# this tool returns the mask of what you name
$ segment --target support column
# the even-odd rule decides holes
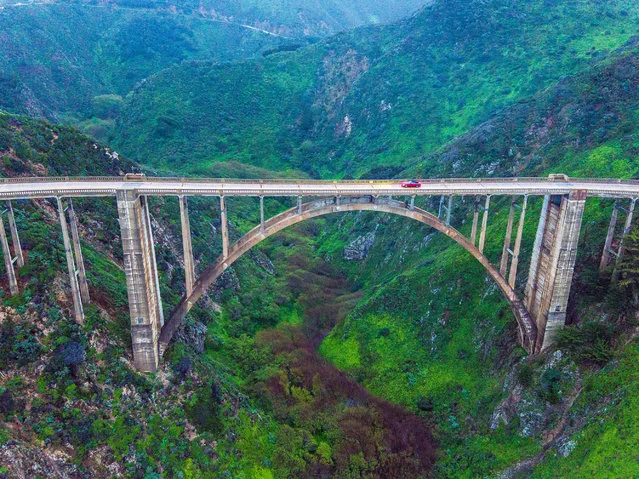
[[[509,274],[509,285],[514,289],[515,284],[520,252],[523,233],[523,230],[527,208],[528,198],[526,194],[523,200],[521,212],[518,225],[517,233],[511,266]]]
[[[615,201],[607,234],[600,262],[600,271],[605,269],[608,265],[610,257],[610,253],[615,230],[618,217],[617,201]]]
[[[5,268],[8,278],[10,293],[12,295],[17,295],[19,291],[16,278],[10,249],[8,243],[4,225],[1,215],[0,216],[0,241],[2,246]]]
[[[502,253],[500,264],[500,274],[505,277],[508,265],[510,245],[512,236],[512,231],[514,219],[515,209],[515,201],[512,199],[510,208],[509,215]]]
[[[15,217],[11,201],[7,201],[8,212],[8,216],[14,254],[17,264],[20,269],[25,264],[23,254],[16,224]]]
[[[84,304],[90,304],[90,298],[83,257],[78,229],[77,220],[72,201],[70,198],[68,208],[75,259],[77,270],[77,276],[81,299]]]
[[[146,199],[138,196],[137,191],[117,191],[117,200],[124,262],[131,319],[131,328],[134,362],[135,368],[147,372],[156,372],[158,367],[160,358],[158,340],[162,324],[162,307],[161,298],[158,293],[159,289],[153,244],[148,207]]]
[[[187,297],[191,295],[195,279],[194,263],[193,254],[191,233],[189,216],[188,211],[187,198],[184,196],[180,196],[179,200],[181,220],[181,231],[183,243],[184,266],[185,274],[185,279],[186,293]]]
[[[415,206],[415,196],[411,196],[410,202],[409,204],[409,208],[412,212],[414,210]]]
[[[264,233],[265,227],[265,223],[264,202],[264,196],[260,196],[260,229],[262,233]]]
[[[537,276],[541,255],[544,236],[548,219],[548,214],[550,207],[551,195],[546,195],[541,209],[540,218],[533,247],[528,279],[525,291],[525,299],[527,310],[531,313],[533,304],[534,297],[533,293],[534,287],[537,283]]]
[[[529,311],[537,325],[538,331],[535,351],[544,350],[551,345],[557,332],[563,328],[566,320],[566,311],[572,280],[586,196],[586,190],[576,190],[567,195],[553,196],[548,203],[547,214],[541,240],[535,271],[531,270],[530,278],[535,282],[527,287]]]
[[[301,214],[302,212],[302,196],[298,196],[297,199],[297,214]]]
[[[222,255],[224,260],[228,257],[229,245],[228,227],[227,218],[227,213],[226,209],[224,196],[220,196],[220,215],[222,238]]]
[[[444,202],[445,198],[446,197],[442,196],[440,198],[440,203],[439,207],[438,218],[441,219],[442,217],[443,210],[444,206]]]
[[[624,252],[624,242],[626,237],[632,228],[632,224],[637,198],[632,198],[631,202],[628,210],[623,232],[620,240],[618,252],[616,258],[616,264],[619,264],[623,256]]]
[[[483,254],[485,243],[487,225],[489,209],[490,205],[490,200],[491,196],[489,194],[486,198],[482,221],[478,250]]]
[[[69,274],[69,278],[74,308],[74,317],[76,322],[82,324],[84,320],[84,316],[82,304],[76,272],[76,270],[71,243],[69,236],[67,221],[61,197],[57,197],[57,203],[59,215],[63,238],[64,247],[66,256]]]
[[[474,205],[474,210],[472,227],[471,234],[471,242],[473,246],[476,246],[476,240],[478,223],[479,213],[479,202],[476,198]]]
[[[152,271],[155,286],[154,295],[157,299],[155,303],[160,326],[164,326],[164,318],[162,305],[158,270],[157,269],[157,265],[150,213],[149,211],[148,196],[140,196],[140,202],[144,209],[144,215],[146,226],[143,230],[143,237],[146,242],[147,247],[150,252],[150,256],[146,259],[149,270]]]
[[[451,216],[452,209],[453,195],[449,196],[447,210],[446,221],[446,225],[449,226],[450,226]]]

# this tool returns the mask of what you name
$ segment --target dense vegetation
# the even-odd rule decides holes
[[[313,41],[315,37],[358,25],[393,20],[418,8],[422,0],[375,2],[375,6],[363,6],[369,2],[316,2],[312,1],[268,2],[184,1],[180,2],[127,0],[105,2],[99,1],[29,2],[0,1],[0,55],[3,60],[0,72],[0,108],[16,113],[24,113],[77,124],[94,136],[105,136],[123,105],[124,99],[138,83],[166,68],[188,60],[226,62],[298,47]]]
[[[634,32],[639,10],[623,1],[601,2],[581,1],[565,2],[489,0],[472,2],[447,0],[433,4],[411,18],[383,28],[370,28],[342,34],[307,48],[231,65],[186,64],[164,71],[141,86],[127,103],[113,142],[139,159],[157,166],[186,171],[231,159],[276,170],[298,168],[314,176],[330,177],[389,176],[418,161],[421,155],[431,153],[449,140],[485,120],[499,108],[527,98],[624,44]],[[433,165],[425,163],[418,174],[429,176]]]
[[[192,477],[306,477],[381,474],[417,478],[430,469],[436,457],[430,429],[419,417],[372,396],[350,378],[319,357],[315,346],[359,296],[346,279],[319,259],[312,260],[311,240],[316,230],[303,229],[280,238],[264,252],[241,261],[213,296],[226,305],[222,315],[201,308],[180,333],[181,341],[168,354],[165,370],[155,378],[136,373],[131,367],[127,301],[114,200],[77,200],[92,302],[87,308],[85,325],[76,325],[70,316],[66,280],[66,264],[55,209],[49,201],[17,202],[18,226],[28,262],[19,272],[20,296],[10,297],[4,282],[0,310],[0,367],[6,374],[0,383],[0,466],[0,474],[27,478],[38,471],[94,477],[109,477],[113,474],[135,477],[188,474]],[[132,163],[71,129],[23,117],[0,114],[2,175],[117,175],[135,168]],[[184,273],[173,271],[180,260],[175,256],[177,203],[168,201],[154,205],[163,296],[168,309],[179,299]],[[210,261],[219,251],[219,246],[208,252],[204,245],[213,242],[216,234],[202,226],[213,222],[192,202],[197,257]],[[233,209],[245,218],[231,217],[234,237],[243,229],[248,205],[232,201]],[[51,458],[67,447],[74,450],[56,462]],[[268,203],[269,212],[287,206]],[[237,275],[254,280],[242,282],[241,295]],[[282,271],[276,281],[269,281],[274,270]]]
[[[63,2],[51,5],[38,5],[8,8],[0,12],[0,54],[4,60],[0,74],[0,108],[10,111],[61,120],[78,122],[93,118],[91,122],[83,125],[94,133],[100,133],[110,125],[122,106],[125,97],[137,83],[167,67],[185,60],[204,60],[225,61],[249,57],[260,53],[262,48],[279,44],[281,39],[230,24],[208,22],[200,18],[143,10],[92,8]]]
[[[212,21],[243,25],[266,31],[272,34],[288,37],[320,37],[336,33],[343,30],[367,24],[385,23],[407,16],[420,8],[427,0],[388,0],[372,2],[357,0],[346,2],[335,0],[235,0],[231,1],[217,0],[182,0],[178,2],[170,0],[110,0],[106,2],[102,0],[69,0],[74,3],[92,6],[107,6],[111,8],[130,9],[144,9],[188,16],[195,16]],[[5,5],[32,3],[39,3],[34,1],[2,0],[0,6]],[[63,3],[59,0],[54,3]]]
[[[426,477],[633,477],[639,474],[636,458],[637,354],[638,231],[629,236],[619,282],[611,282],[612,271],[598,272],[598,260],[613,202],[588,200],[567,327],[552,352],[530,359],[518,345],[511,311],[480,266],[448,239],[408,220],[367,213],[328,217],[299,225],[275,236],[236,263],[189,317],[158,376],[140,375],[130,369],[125,291],[112,201],[80,203],[93,302],[84,328],[69,321],[59,234],[48,204],[19,204],[19,224],[29,261],[20,274],[25,289],[18,298],[4,297],[4,317],[0,315],[0,366],[8,374],[0,379],[0,464],[9,467],[25,456],[35,463],[64,449],[67,473],[140,477]],[[443,175],[447,176],[542,175],[559,171],[570,175],[638,177],[639,46],[633,37],[639,11],[627,2],[471,1],[445,0],[398,24],[348,32],[307,47],[278,44],[262,59],[222,65],[189,61],[148,78],[127,100],[104,94],[91,105],[118,128],[114,141],[126,154],[162,171],[226,177]],[[20,117],[0,115],[0,168],[4,174],[115,174],[135,166],[73,130]],[[178,206],[174,199],[157,199],[152,206],[163,297],[167,313],[183,293]],[[219,206],[215,200],[193,199],[189,202],[197,267],[202,269],[220,253]],[[259,221],[255,199],[230,199],[231,239],[236,239]],[[498,260],[506,224],[508,200],[503,198],[492,207],[486,252],[493,263]],[[171,64],[197,55],[172,36],[173,42],[147,57]],[[472,198],[457,198],[453,226],[469,233]],[[531,200],[524,242],[524,257],[530,252],[541,201]],[[345,249],[365,241],[370,245],[358,261],[346,258]],[[267,199],[268,216],[291,206],[289,199]],[[439,199],[420,199],[419,205],[434,211]],[[161,9],[163,1],[125,3]],[[516,284],[521,292],[527,273],[523,263]],[[164,22],[157,11],[147,19]],[[137,54],[134,40],[127,55]]]

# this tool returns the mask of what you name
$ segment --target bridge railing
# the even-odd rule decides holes
[[[393,179],[381,180],[377,179],[365,180],[328,180],[306,179],[247,179],[180,177],[154,177],[150,176],[139,179],[128,179],[123,176],[90,176],[86,177],[70,176],[59,176],[55,177],[26,177],[0,178],[1,183],[34,183],[57,182],[99,182],[103,181],[129,183],[137,183],[141,182],[152,183],[214,183],[223,185],[227,183],[240,184],[255,184],[320,185],[343,185],[347,184],[358,185],[385,185],[399,183],[402,179]],[[565,182],[570,183],[611,183],[635,185],[639,184],[639,179],[597,178],[559,178],[537,177],[509,177],[505,178],[428,178],[418,179],[424,184],[452,184],[473,182],[482,183],[526,182],[547,183]]]

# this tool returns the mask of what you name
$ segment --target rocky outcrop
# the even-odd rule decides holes
[[[198,321],[190,321],[183,324],[176,333],[176,340],[185,344],[193,348],[198,353],[203,353],[205,348],[205,341],[207,330],[206,325]]]
[[[357,238],[344,249],[344,258],[347,260],[361,260],[365,259],[369,251],[375,243],[376,236],[375,232],[370,232]]]

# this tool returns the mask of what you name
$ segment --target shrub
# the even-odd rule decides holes
[[[418,399],[417,404],[417,406],[419,410],[426,412],[432,412],[434,409],[434,403],[432,398],[429,398],[422,396]]]
[[[173,367],[174,372],[182,379],[186,378],[190,372],[192,368],[192,361],[188,358],[183,357]]]
[[[69,341],[55,349],[55,356],[66,366],[70,369],[73,374],[77,373],[77,369],[86,359],[86,351],[82,345],[74,341]]]
[[[542,373],[541,380],[541,385],[542,389],[543,397],[551,403],[556,403],[560,398],[560,385],[561,377],[559,371],[553,367],[546,370]]]
[[[14,411],[15,406],[15,402],[11,393],[7,390],[3,388],[0,388],[0,414],[9,415]]]
[[[189,418],[199,429],[210,432],[214,434],[218,434],[222,431],[223,427],[222,421],[220,416],[221,412],[219,390],[216,384],[212,383],[209,395],[199,393],[191,406],[187,408],[187,414]]]
[[[520,365],[517,371],[517,380],[522,386],[527,388],[531,386],[533,382],[534,373],[533,368],[530,364],[525,363]]]
[[[610,361],[614,357],[613,350],[617,329],[614,324],[594,321],[589,321],[575,325],[568,326],[557,335],[557,345],[562,349],[567,351],[577,359],[587,362],[603,365]]]

